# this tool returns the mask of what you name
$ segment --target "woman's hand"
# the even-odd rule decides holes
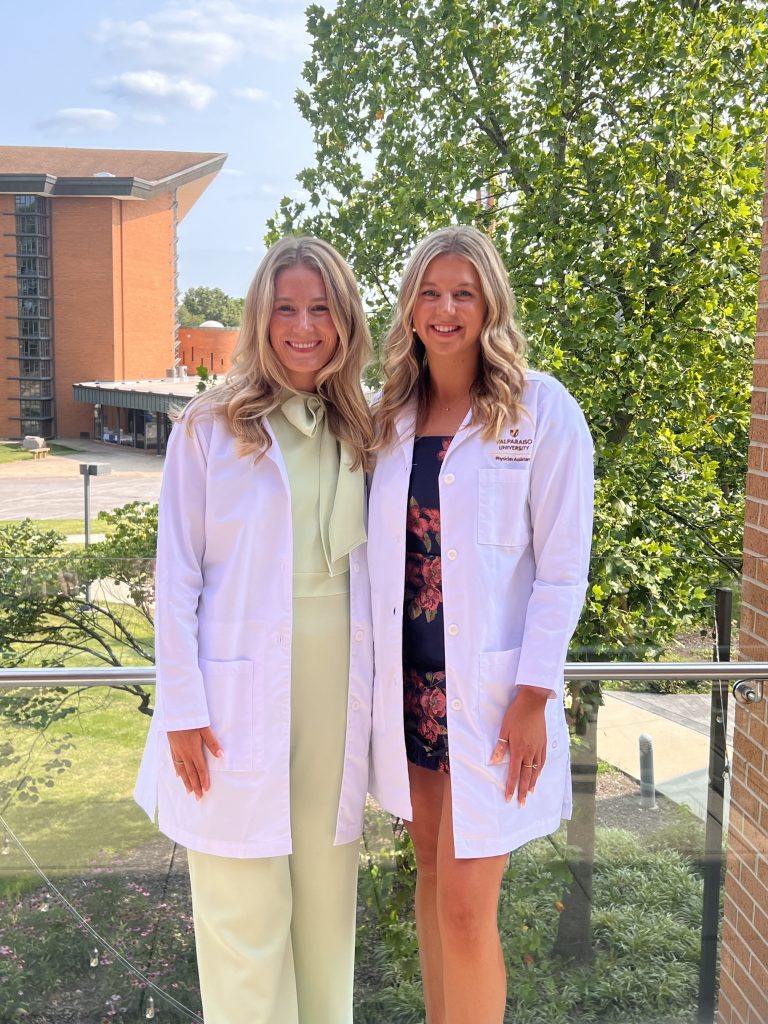
[[[210,726],[197,729],[167,731],[167,735],[176,774],[183,782],[188,793],[194,793],[198,801],[210,787],[210,780],[204,752],[206,746],[212,755],[218,758],[224,754]]]
[[[516,788],[518,795],[518,803],[522,808],[528,795],[533,792],[546,760],[547,738],[545,715],[546,702],[551,695],[550,689],[524,685],[517,688],[515,698],[505,714],[499,733],[499,737],[491,759],[493,765],[501,762],[508,747],[510,757],[509,770],[505,794],[507,802],[511,800]]]

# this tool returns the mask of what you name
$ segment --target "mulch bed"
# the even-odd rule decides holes
[[[640,786],[638,782],[622,772],[615,770],[610,772],[598,774],[597,785],[596,824],[600,827],[624,829],[641,837],[649,836],[668,825],[673,825],[679,816],[677,804],[657,792],[655,809],[641,809],[640,804]]]

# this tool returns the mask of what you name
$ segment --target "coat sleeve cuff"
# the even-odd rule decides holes
[[[162,720],[162,724],[163,728],[166,732],[179,730],[200,729],[210,726],[210,718],[206,715],[201,715],[189,717],[176,717],[163,715]]]

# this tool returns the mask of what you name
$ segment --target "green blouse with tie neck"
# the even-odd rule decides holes
[[[334,437],[328,424],[324,400],[316,394],[284,389],[280,406],[268,416],[285,464],[291,490],[294,590],[297,596],[314,596],[348,590],[348,554],[366,539],[364,520],[364,474],[362,468],[351,469],[353,455],[348,446]]]

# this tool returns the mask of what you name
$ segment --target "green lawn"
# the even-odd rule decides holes
[[[32,455],[21,448],[21,443],[17,441],[4,441],[0,443],[0,464],[22,461],[28,461],[32,460]],[[68,454],[79,450],[60,445],[53,442],[48,442],[46,446],[49,448],[49,453],[55,455]]]
[[[72,519],[31,519],[30,521],[34,527],[43,530],[55,530],[65,535],[84,534],[84,523],[82,518],[74,518]],[[114,532],[114,525],[94,517],[91,522],[91,528],[92,534],[100,534],[109,535]],[[19,520],[0,520],[0,528],[18,524]]]
[[[80,871],[97,862],[106,866],[116,853],[137,847],[157,834],[154,828],[132,799],[132,791],[150,719],[137,711],[137,697],[114,689],[98,688],[67,696],[75,713],[51,726],[43,737],[30,727],[4,726],[4,740],[25,753],[25,760],[12,768],[0,762],[0,783],[13,783],[25,775],[35,778],[45,776],[44,766],[52,757],[57,743],[68,740],[73,746],[59,755],[72,761],[72,765],[59,775],[51,775],[53,786],[40,785],[38,800],[13,798],[2,812],[11,827],[46,873]],[[0,864],[0,890],[29,865],[13,844]]]
[[[134,637],[141,649],[152,652],[154,638],[154,628],[134,606],[109,599],[109,595],[99,591],[99,587],[107,584],[96,584],[92,592],[92,600],[108,608],[112,619],[98,613],[86,623],[93,636],[84,638],[82,631],[74,630],[72,634],[73,641],[85,645],[85,650],[74,650],[65,644],[57,644],[48,641],[39,649],[33,649],[25,644],[14,643],[10,646],[14,652],[24,654],[24,667],[36,667],[57,665],[63,667],[102,667],[104,663],[103,657],[114,657],[121,666],[140,666],[149,664],[125,639],[126,632]],[[122,632],[117,627],[115,619],[121,624]],[[66,631],[66,625],[62,624],[62,632]]]

